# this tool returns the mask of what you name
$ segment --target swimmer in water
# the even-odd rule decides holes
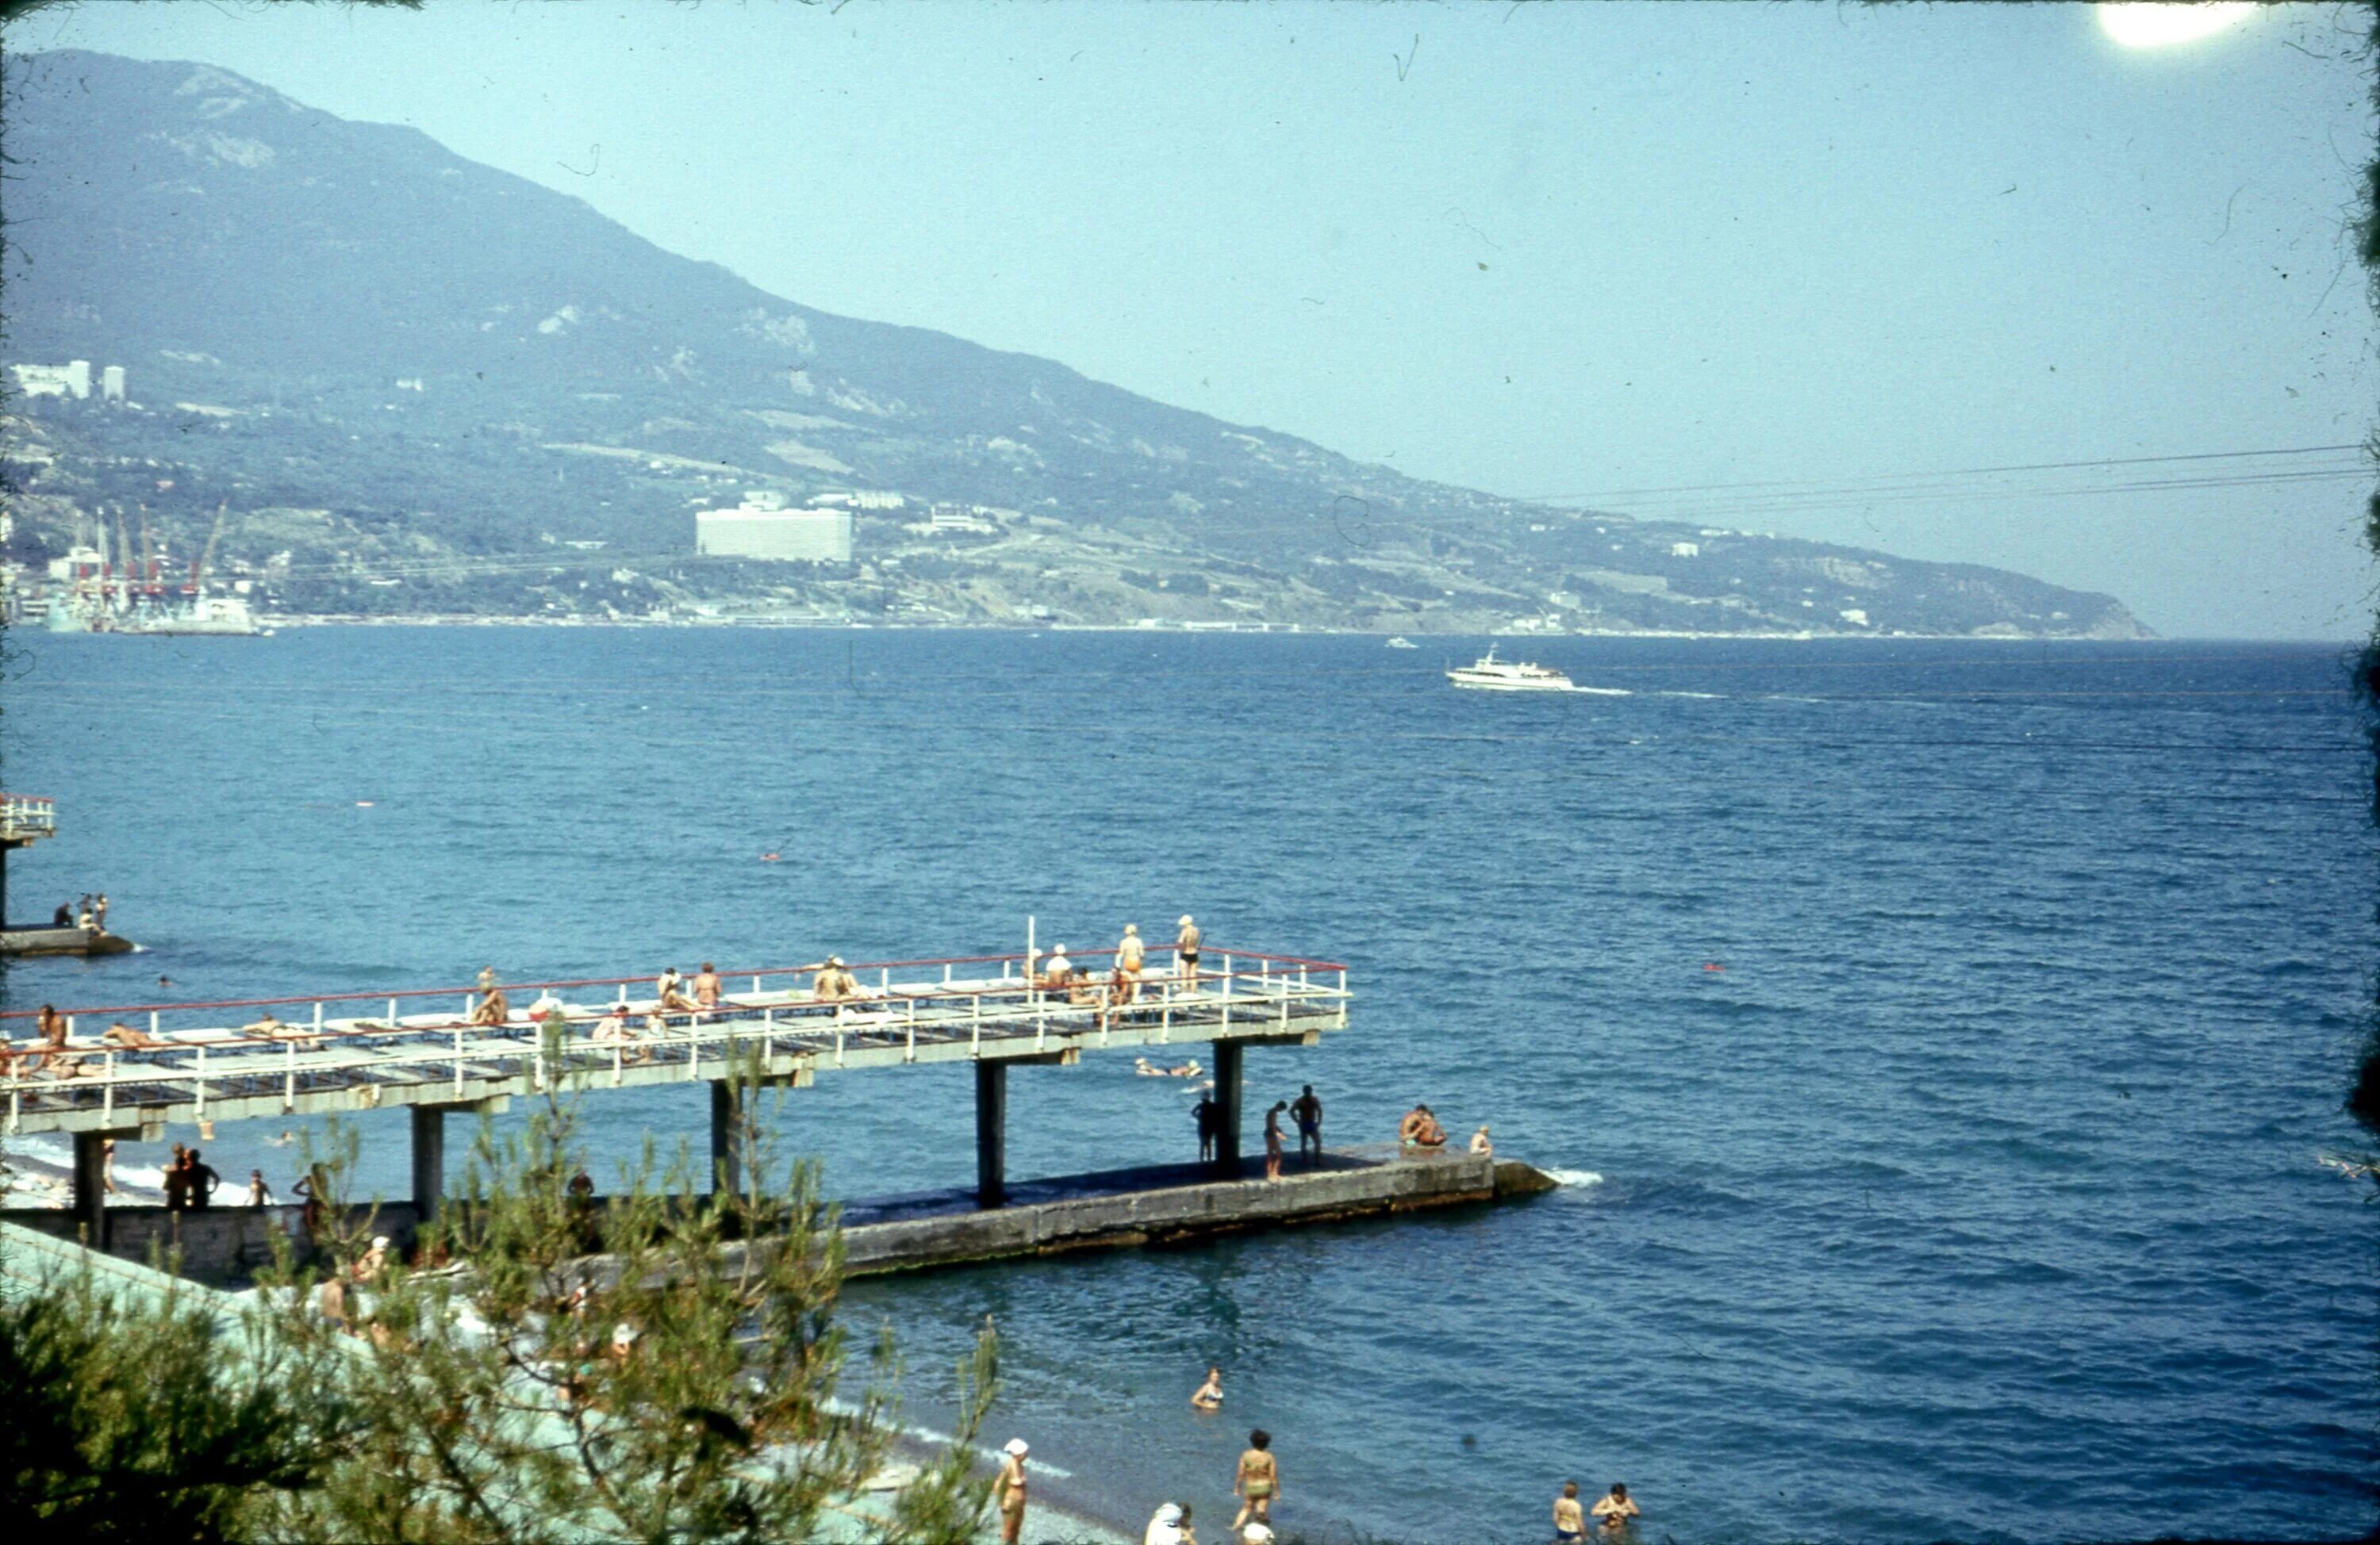
[[[1220,1410],[1222,1401],[1220,1368],[1209,1365],[1204,1382],[1190,1399],[1191,1406],[1197,1410],[1210,1412]]]

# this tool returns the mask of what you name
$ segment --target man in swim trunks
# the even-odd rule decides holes
[[[1179,919],[1176,948],[1177,972],[1183,979],[1195,984],[1200,948],[1201,935],[1190,914],[1184,914]]]
[[[1269,1524],[1270,1501],[1278,1494],[1279,1480],[1277,1460],[1269,1452],[1270,1435],[1261,1429],[1250,1432],[1250,1446],[1240,1457],[1233,1491],[1244,1501],[1232,1527],[1237,1532],[1253,1517]]]
[[[1564,1483],[1561,1495],[1553,1502],[1553,1522],[1557,1545],[1572,1545],[1584,1539],[1585,1527],[1585,1508],[1579,1499],[1579,1485],[1574,1479]]]
[[[1309,1142],[1312,1147],[1314,1158],[1318,1161],[1322,1153],[1320,1131],[1323,1110],[1323,1104],[1315,1093],[1311,1085],[1305,1085],[1300,1097],[1290,1105],[1290,1112],[1298,1128],[1301,1159],[1305,1156]]]

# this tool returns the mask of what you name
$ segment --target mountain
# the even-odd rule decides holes
[[[917,329],[833,316],[763,292],[718,266],[671,255],[571,198],[454,155],[415,129],[346,121],[215,67],[56,51],[0,61],[8,157],[5,288],[8,361],[125,366],[130,403],[20,397],[6,444],[20,513],[9,557],[34,564],[65,549],[79,519],[127,507],[187,552],[226,508],[221,561],[297,610],[621,612],[710,609],[990,622],[1029,615],[1089,622],[1253,620],[1401,631],[1479,631],[1510,624],[1621,631],[1912,633],[2135,637],[2143,632],[2118,602],[2000,571],[1533,504],[1407,477],[1284,435],[1159,404],[1046,361]],[[861,512],[851,566],[692,561],[694,512],[750,488],[802,500],[840,491],[900,493],[905,509]],[[934,501],[984,507],[976,526],[929,535],[910,525]]]

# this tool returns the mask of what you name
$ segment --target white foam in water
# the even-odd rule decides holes
[[[1596,1172],[1558,1168],[1551,1168],[1542,1172],[1561,1186],[1584,1188],[1602,1184],[1604,1177]]]

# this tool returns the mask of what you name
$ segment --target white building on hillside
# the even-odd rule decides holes
[[[88,399],[91,392],[91,366],[88,360],[79,359],[63,366],[22,364],[9,367],[20,392],[26,397],[51,396]]]
[[[735,509],[697,512],[698,553],[705,555],[842,563],[852,561],[852,515],[846,510],[760,508],[747,505]]]
[[[127,375],[125,368],[120,366],[106,366],[102,372],[102,396],[103,401],[119,402],[126,401],[127,390]]]

